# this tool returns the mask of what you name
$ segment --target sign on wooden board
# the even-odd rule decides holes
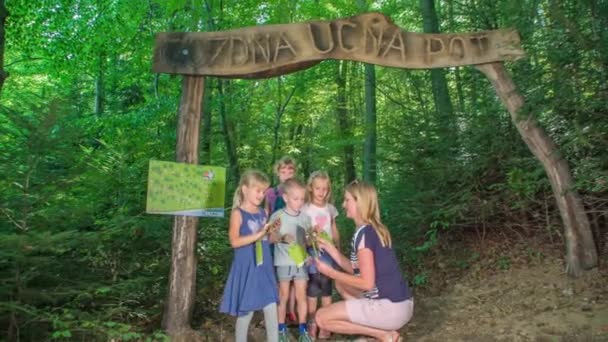
[[[517,31],[508,29],[468,33],[426,34],[404,31],[381,13],[367,13],[353,17],[328,21],[313,21],[302,23],[256,26],[218,32],[160,33],[156,36],[153,71],[163,73],[250,78],[270,77],[307,68],[327,59],[351,60],[398,68],[435,68],[479,64],[518,59],[524,56]]]

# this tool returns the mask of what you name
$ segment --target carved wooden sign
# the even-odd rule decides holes
[[[478,64],[517,59],[524,56],[516,30],[498,30],[459,34],[424,34],[407,32],[392,23],[389,18],[379,13],[367,13],[358,16],[330,21],[314,21],[303,23],[257,26],[219,32],[159,33],[156,37],[153,70],[160,73],[166,73],[248,78],[269,77],[307,68],[327,59],[338,59],[358,61],[385,66],[401,68],[434,68]]]

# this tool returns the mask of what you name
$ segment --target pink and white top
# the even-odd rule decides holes
[[[332,232],[332,223],[334,219],[338,216],[338,212],[334,205],[328,203],[323,207],[319,207],[311,203],[307,203],[302,209],[303,213],[310,218],[311,227],[317,225],[324,231],[334,240],[335,238]]]

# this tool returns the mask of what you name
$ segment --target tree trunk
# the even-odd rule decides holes
[[[377,129],[376,110],[376,83],[375,66],[372,64],[365,64],[365,139],[363,153],[363,179],[373,184],[376,182],[376,164],[377,160],[376,156],[377,136],[376,127]],[[357,0],[358,9],[362,12],[366,12],[369,8],[368,2],[364,0]]]
[[[8,76],[8,73],[4,69],[4,63],[5,41],[5,21],[9,14],[5,6],[5,0],[0,0],[0,93],[1,95],[2,88],[5,80]]]
[[[453,112],[453,108],[445,75],[445,70],[441,68],[430,69],[432,89],[435,106],[438,117],[442,138],[456,143],[456,127]],[[423,28],[425,33],[440,33],[439,24],[434,4],[434,0],[421,0],[419,1],[422,12],[423,20]],[[451,152],[450,155],[456,155]]]
[[[348,65],[348,61],[337,61],[338,69],[336,81],[338,86],[337,93],[337,116],[339,135],[342,140],[344,157],[345,177],[345,185],[356,179],[356,171],[354,161],[354,148],[351,139],[352,135],[348,115],[348,105],[346,95],[346,78]]]
[[[306,180],[308,177],[313,171],[314,161],[314,151],[313,147],[314,145],[313,140],[314,136],[313,125],[314,125],[311,118],[308,118],[309,122],[304,128],[303,134],[305,143],[304,152],[304,156],[301,162],[302,167],[301,170]]]
[[[377,137],[376,130],[377,126],[376,113],[376,87],[375,66],[372,64],[365,64],[365,131],[364,155],[363,162],[363,179],[375,185],[376,179],[376,153]]]
[[[95,80],[95,98],[94,113],[97,115],[102,115],[104,108],[104,91],[103,76],[104,70],[103,59],[104,61],[103,53],[100,53],[98,60],[98,72],[97,76]]]
[[[20,318],[18,315],[17,310],[11,310],[9,318],[9,325],[7,329],[7,342],[16,342],[20,341]],[[22,288],[21,284],[20,267],[19,263],[15,263],[15,272],[14,281],[15,285],[13,290],[14,296],[12,295],[10,298],[9,305],[14,305],[16,306],[22,304],[21,301]]]
[[[273,165],[277,159],[277,154],[279,143],[281,120],[287,106],[295,93],[296,86],[294,86],[283,103],[282,96],[282,82],[280,77],[277,78],[278,86],[278,96],[276,110],[275,120],[273,132],[273,154],[272,161],[271,165]]]
[[[160,74],[156,73],[154,76],[153,86],[157,109],[160,109],[160,103],[159,86],[159,82]]]
[[[603,73],[604,75],[608,74],[608,31],[604,28],[608,27],[608,4],[605,2],[601,3],[597,0],[582,1],[587,7],[588,5],[591,15],[591,25],[593,34],[597,37],[598,43],[594,46],[598,49],[603,69]]]
[[[207,165],[211,164],[211,150],[212,128],[212,113],[210,103],[211,93],[212,86],[210,80],[206,80],[205,85],[203,103],[208,105],[203,105],[202,112],[203,117],[201,143],[201,159],[200,164]]]
[[[512,80],[505,69],[503,63],[492,63],[475,66],[490,79],[497,93],[508,110],[515,125],[530,150],[539,160],[543,166],[549,178],[564,225],[567,254],[567,262],[566,271],[569,276],[578,277],[583,271],[597,266],[597,252],[589,222],[579,195],[575,189],[574,184],[568,164],[559,151],[557,146],[529,113],[519,113],[524,104],[524,100],[517,90]]]
[[[192,317],[196,293],[196,267],[197,263],[196,250],[198,217],[175,216],[173,227],[171,267],[169,278],[168,293],[163,317],[162,326],[171,336],[183,336],[189,334],[192,330],[190,324]],[[192,164],[198,164],[198,153],[201,106],[204,90],[204,78],[199,76],[184,76],[179,111],[179,118],[177,130],[177,136],[176,161]]]
[[[461,67],[455,67],[454,70],[455,83],[457,94],[458,106],[457,113],[465,113],[466,109],[465,108],[465,102],[464,97],[463,84],[461,76]],[[456,26],[454,22],[454,3],[453,5],[454,0],[447,0],[448,12],[448,24],[447,31],[456,31]]]
[[[240,177],[236,147],[232,134],[232,130],[226,116],[226,99],[224,89],[224,82],[230,82],[218,78],[218,94],[220,97],[220,118],[224,140],[229,161],[229,172],[230,178],[234,184],[238,184]]]

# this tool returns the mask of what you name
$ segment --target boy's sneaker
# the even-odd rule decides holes
[[[313,340],[310,336],[306,330],[299,335],[298,342],[313,342]]]
[[[287,333],[287,330],[282,330],[284,331],[279,331],[279,337],[278,342],[289,342],[289,337]]]

